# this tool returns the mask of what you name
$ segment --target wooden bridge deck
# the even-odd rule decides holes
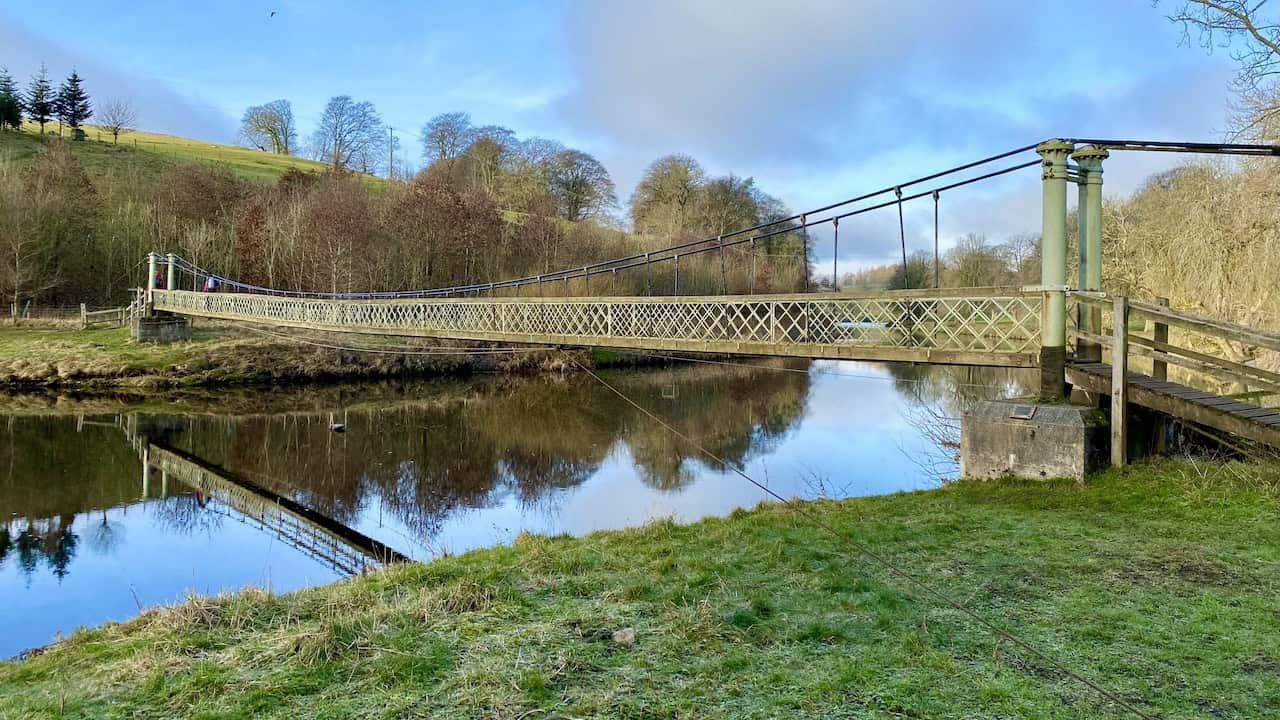
[[[1022,367],[1036,367],[1039,353],[1042,293],[1018,288],[970,288],[960,289],[778,295],[614,297],[397,299],[343,300],[266,295],[153,290],[153,309],[176,314],[336,332],[425,337],[460,340],[840,359]]]
[[[1280,409],[1260,407],[1182,385],[1131,372],[1127,374],[1130,402],[1197,424],[1280,448]],[[1110,394],[1112,386],[1112,366],[1104,363],[1071,363],[1067,369],[1068,381],[1076,386],[1095,393]]]

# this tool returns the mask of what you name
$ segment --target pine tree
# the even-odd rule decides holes
[[[12,128],[18,130],[21,126],[22,100],[14,82],[6,68],[0,67],[0,130]]]
[[[60,122],[64,122],[73,130],[73,136],[78,135],[77,131],[82,123],[93,115],[88,96],[82,86],[82,80],[74,69],[60,88],[55,103],[55,111]]]
[[[42,63],[40,71],[32,80],[27,91],[25,101],[25,108],[29,118],[40,125],[40,134],[44,135],[44,126],[51,120],[54,110],[55,99],[48,77],[47,69]]]

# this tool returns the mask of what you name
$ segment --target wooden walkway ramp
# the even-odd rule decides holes
[[[1280,448],[1280,409],[1261,407],[1186,386],[1137,373],[1126,373],[1129,402],[1193,423]],[[1105,363],[1071,363],[1067,369],[1068,381],[1075,386],[1099,394],[1111,393],[1113,366]]]

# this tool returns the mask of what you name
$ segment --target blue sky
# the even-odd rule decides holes
[[[95,97],[129,96],[139,108],[142,128],[229,142],[244,107],[278,98],[291,99],[304,137],[330,95],[345,94],[373,102],[405,142],[406,155],[419,164],[418,128],[438,112],[466,110],[477,124],[504,124],[522,135],[547,136],[596,154],[612,172],[623,204],[647,163],[664,153],[685,152],[697,157],[710,172],[748,176],[796,210],[817,205],[1049,136],[1216,140],[1225,124],[1233,66],[1227,54],[1179,44],[1182,33],[1146,0],[1082,0],[1072,3],[1012,2],[690,1],[340,3],[288,1],[207,3],[22,3],[0,0],[0,62],[23,80],[44,60],[56,77],[77,66]],[[973,230],[995,237],[1037,229],[1039,193],[1034,176],[1022,176],[943,199],[943,238]],[[896,215],[882,214],[842,229],[841,263],[863,264],[889,258],[897,241]],[[1107,161],[1107,193],[1128,193],[1149,174],[1178,161],[1165,155],[1128,155]],[[908,209],[908,242],[931,245],[932,208]]]

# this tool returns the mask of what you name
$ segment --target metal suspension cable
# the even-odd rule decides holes
[[[1078,139],[1066,139],[1072,143],[1092,145],[1109,150],[1192,153],[1201,154],[1271,156],[1280,156],[1280,146],[1261,144],[1184,142],[1178,141]]]
[[[902,203],[928,196],[935,192],[939,193],[1041,164],[1041,160],[1034,160],[994,171],[978,176],[910,195],[903,196]],[[811,227],[841,220],[895,205],[900,201],[895,199],[889,201],[851,211],[814,220],[807,220],[807,226]],[[733,246],[795,232],[795,228],[788,227],[724,243],[726,248]],[[659,262],[670,258],[658,258],[621,265],[611,268],[611,270],[623,270]],[[678,258],[710,251],[717,250],[717,245],[678,254]],[[651,255],[662,251],[652,251]],[[498,288],[505,287],[501,283]]]
[[[525,279],[419,291],[392,291],[349,293],[326,293],[307,291],[278,290],[231,280],[211,273],[178,256],[178,264],[199,277],[214,277],[223,284],[257,293],[287,297],[322,299],[380,299],[425,298],[512,287],[525,284]],[[1039,165],[1041,161],[1037,159],[1004,168],[909,195],[905,195],[877,204],[814,220],[806,219],[806,228],[834,222],[947,191]],[[771,231],[691,250],[666,257],[652,257],[673,249],[668,248],[634,256],[636,260],[626,264],[609,267],[607,271],[614,272],[652,264],[670,259],[678,263],[678,258],[765,239],[795,232],[796,228],[788,226]],[[570,276],[553,273],[537,276],[539,282],[568,280]],[[579,266],[565,273],[581,273],[583,266]],[[698,243],[687,243],[676,247],[684,248]],[[737,231],[724,236],[738,235],[746,231]],[[620,260],[615,260],[597,264],[603,266]],[[769,227],[770,225],[757,225],[755,229]],[[890,188],[887,192],[892,192],[897,188]],[[947,173],[936,173],[936,177]]]
[[[736,465],[731,464],[632,399],[566,353],[568,360],[626,403],[712,460],[722,468],[739,476],[781,504],[792,509],[860,554],[872,560],[894,576],[926,595],[954,609],[996,636],[1015,645],[1074,680],[1091,689],[1104,699],[1145,720],[1155,720],[1154,716],[1145,712],[1121,696],[1080,673],[1016,635],[904,569],[865,543],[840,531],[802,503],[784,497],[766,485],[756,480]]]
[[[720,247],[731,247],[751,240],[740,237],[787,223],[784,228],[755,237],[759,239],[797,231],[790,223],[802,219],[806,227],[830,222],[830,217],[817,220],[807,220],[809,216],[826,212],[888,193],[901,192],[902,188],[913,186],[987,164],[1035,149],[1036,144],[1030,144],[999,153],[810,210],[711,237],[694,240],[654,250],[559,270],[500,281],[422,290],[333,293],[281,290],[237,281],[212,274],[180,258],[179,262],[196,275],[206,277],[213,276],[225,285],[254,292],[288,297],[350,299],[433,297],[508,288],[578,277],[670,260],[681,255],[697,254]],[[1004,172],[987,174],[937,189],[940,191],[991,178]],[[902,197],[903,203],[921,196],[916,194]],[[1040,161],[1036,160],[1013,169],[1038,165]],[[837,216],[843,218],[862,212],[854,211]],[[878,205],[869,209],[878,209],[885,205]]]

